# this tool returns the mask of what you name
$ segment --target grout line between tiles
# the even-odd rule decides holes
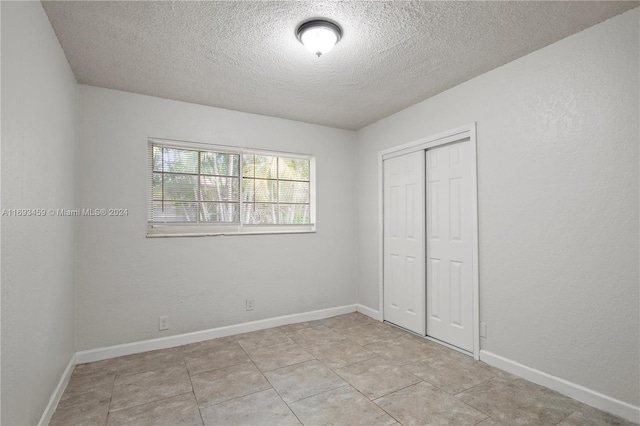
[[[457,399],[457,400],[465,405],[470,408],[484,415],[493,420],[497,421],[497,420],[493,418],[490,414],[486,412],[481,409],[474,406],[458,398],[454,395],[451,396]],[[473,388],[468,388],[470,389],[474,388],[472,387]],[[460,392],[461,393],[465,391]],[[482,420],[483,421],[487,419]],[[478,386],[480,385],[475,385]]]
[[[107,425],[109,420],[109,416],[111,415],[111,408],[113,393],[115,385],[115,382],[117,378],[117,370],[114,374],[113,379],[109,396],[109,403],[107,409],[107,417],[106,417],[104,425],[106,426]]]
[[[413,386],[417,385],[421,382],[424,382],[424,380],[418,377],[419,381],[395,390],[384,395],[378,397],[374,399],[368,398],[370,401],[374,402],[380,399],[393,394],[397,392],[399,392]]]
[[[191,386],[194,399],[198,413],[200,417],[202,425],[204,426],[204,419],[201,412],[197,397],[195,393],[195,389],[193,385],[192,379],[192,375],[186,362],[186,359],[183,348],[179,351],[182,355],[183,361],[185,365]]]
[[[249,358],[251,362],[257,370],[267,382],[272,390],[276,393],[281,400],[287,407],[300,423],[302,426],[302,422],[291,408],[282,397],[278,391],[266,376],[264,372],[259,368],[253,359],[245,349],[241,346],[242,349]],[[266,389],[258,391],[247,394],[250,395],[260,392],[264,392],[270,389]],[[201,407],[198,406],[199,412]],[[210,404],[213,405],[219,405],[217,404]],[[202,414],[200,411],[201,416],[202,418]],[[274,371],[273,369],[269,371]],[[204,419],[203,424],[204,426]]]
[[[235,365],[240,365],[246,363],[246,364],[251,363],[267,382],[269,384],[270,388],[277,392],[262,370],[260,370],[255,362],[244,348],[240,345],[239,345],[244,352],[249,358],[250,361]],[[211,404],[206,405],[201,407],[198,403],[198,409],[204,408],[212,406],[217,405],[230,401],[234,399],[243,397],[265,391],[270,389],[263,389],[243,395],[234,397],[226,400]],[[195,376],[203,373],[193,374]],[[216,371],[214,370],[208,370],[211,371]],[[202,418],[202,414],[200,411],[201,416]],[[197,404],[197,397],[196,402]],[[191,380],[191,374],[190,377]],[[195,390],[194,393],[195,396]],[[204,425],[204,419],[203,422]]]
[[[287,407],[293,415],[294,415],[301,425],[305,425],[304,424],[298,416],[285,400],[283,398],[279,391],[275,388],[268,378],[266,377],[262,371],[260,372],[270,385],[271,387],[276,393],[281,400]]]
[[[421,382],[424,382],[432,386],[436,389],[453,398],[455,398],[455,396],[448,393],[425,380],[421,378],[419,382],[409,385],[401,389],[399,389],[386,395],[379,397],[372,401],[382,409],[385,410],[376,403],[377,399],[378,400],[385,397],[413,386],[417,385]],[[457,398],[456,400],[464,404],[473,410],[478,412],[486,416],[486,417],[479,422],[474,425],[476,425],[490,418],[494,420],[490,415],[476,408]]]
[[[355,386],[351,385],[349,385],[370,402],[374,404],[377,407],[388,415],[397,422],[397,423],[402,424],[399,419],[395,418],[391,413],[387,412],[384,408],[380,406],[361,392]]]
[[[474,424],[474,426],[476,426],[484,422],[489,419],[494,420],[496,419],[494,419],[489,416],[487,416],[487,417],[481,420]]]
[[[366,398],[370,400],[369,401],[376,405],[377,407],[383,411],[397,422],[400,424],[402,424],[399,419],[394,416],[382,407],[375,402],[375,400],[372,400],[367,397],[364,395],[362,395]],[[379,399],[383,397],[378,398]]]
[[[248,342],[244,344],[255,346],[262,347],[268,347],[273,346],[278,344],[289,343],[286,341],[282,342],[278,342],[267,344],[256,344]],[[244,347],[239,343],[248,339],[240,339],[236,338],[240,335],[235,335],[236,339],[235,341],[238,345],[244,349]],[[293,340],[289,335],[284,332],[280,330],[278,330],[279,332],[289,339],[289,341],[293,342]],[[276,330],[279,328],[277,327],[273,328],[261,330],[257,330],[259,331],[270,330]],[[253,333],[257,333],[255,332],[250,332]]]
[[[285,368],[286,368],[298,365],[315,360],[321,362],[311,354],[310,354],[313,358],[314,359],[309,359],[291,364],[267,370],[261,370],[258,366],[259,371],[263,373],[271,372]],[[308,353],[308,351],[304,350]]]
[[[253,395],[258,393],[263,392],[270,390],[275,390],[271,384],[270,382],[269,384],[270,388],[253,391],[242,395],[238,395],[224,400],[213,403],[207,404],[202,406],[198,406],[200,410],[200,408],[207,408],[227,403],[236,399],[242,398]]]
[[[457,396],[465,392],[469,391],[478,387],[498,377],[494,376],[474,385],[468,388],[454,394],[450,394],[453,396],[457,398]],[[510,381],[513,379],[506,379]]]
[[[330,389],[320,391],[314,394],[305,396],[301,398],[295,400],[288,403],[286,404],[293,404],[304,400],[309,398],[314,397],[323,393],[332,391],[346,386],[350,386],[349,382],[344,381],[346,382]]]
[[[143,403],[128,407],[117,410],[111,411],[110,410],[109,414],[113,413],[117,413],[131,409],[139,407],[146,405],[153,404],[167,400],[173,398],[191,393],[192,394],[194,393],[192,392],[182,392],[182,393],[160,398],[160,399],[149,401]],[[195,393],[194,395],[194,400],[195,398]]]
[[[250,357],[248,361],[246,361],[240,362],[236,364],[235,363],[218,368],[213,368],[209,370],[206,370],[195,373],[192,374],[187,368],[190,378],[194,376],[196,376],[217,371],[226,369],[239,366],[244,364],[253,363],[253,361]]]

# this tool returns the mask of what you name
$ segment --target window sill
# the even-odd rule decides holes
[[[147,238],[187,237],[226,236],[251,235],[286,234],[301,234],[316,233],[316,228],[314,224],[306,225],[229,225],[208,226],[204,227],[200,225],[196,226],[192,225],[154,225],[147,225]]]

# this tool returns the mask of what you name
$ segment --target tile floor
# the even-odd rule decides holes
[[[127,356],[76,366],[69,384],[50,423],[54,425],[116,425],[120,424],[167,425],[441,425],[632,425],[626,421],[494,368],[454,351],[358,313],[353,313],[323,320],[301,323],[202,342],[175,348]]]

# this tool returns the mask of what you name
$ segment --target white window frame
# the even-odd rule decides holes
[[[147,237],[179,237],[202,236],[247,235],[312,233],[316,233],[316,169],[315,156],[306,154],[227,146],[207,143],[179,141],[152,137],[148,139],[147,150],[146,196],[147,208]],[[153,156],[148,154],[155,143],[165,147],[227,153],[240,155],[240,201],[241,223],[203,223],[189,224],[155,223],[149,221],[149,215],[152,190]],[[242,224],[243,187],[242,160],[244,154],[308,159],[310,163],[309,177],[310,195],[309,216],[310,224],[294,224],[290,225],[274,224]]]

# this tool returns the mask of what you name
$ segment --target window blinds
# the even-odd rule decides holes
[[[166,141],[151,139],[148,144],[150,191],[148,217],[149,225],[200,225],[223,224],[250,225],[308,225],[312,223],[311,194],[312,190],[311,171],[312,157],[277,153],[267,153],[245,149],[237,150],[233,148]]]

